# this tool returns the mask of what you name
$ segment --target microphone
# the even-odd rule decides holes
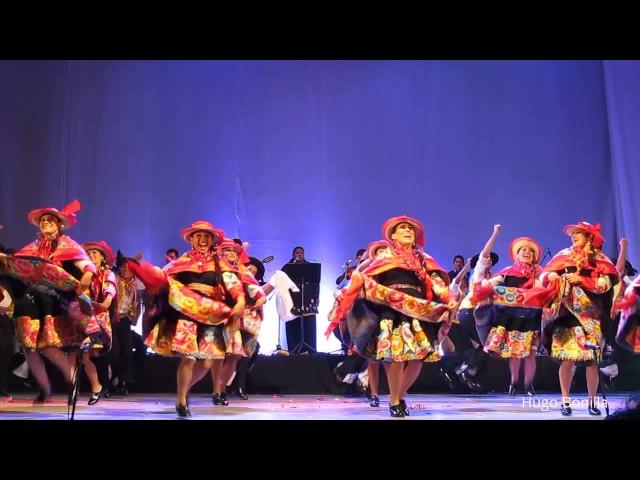
[[[348,269],[352,262],[352,259],[350,259],[346,261],[342,266],[342,268],[346,270],[347,269]]]

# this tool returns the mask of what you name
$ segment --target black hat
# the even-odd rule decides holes
[[[256,276],[255,277],[257,281],[263,280],[264,275],[265,273],[265,269],[264,265],[258,258],[250,256],[249,261],[246,265],[250,264],[255,266],[257,270]]]
[[[493,266],[494,266],[498,263],[499,259],[499,257],[495,252],[491,252],[490,254],[492,265]],[[475,268],[476,265],[478,261],[479,257],[480,254],[478,253],[471,258],[471,262],[470,264],[471,268]]]

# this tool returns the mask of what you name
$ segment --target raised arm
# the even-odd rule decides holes
[[[620,248],[618,258],[616,264],[616,268],[621,277],[624,277],[628,246],[628,241],[626,238],[622,238],[619,242]]]
[[[468,259],[464,266],[456,276],[453,280],[452,284],[453,283],[457,284],[459,285],[462,281],[469,270],[470,269],[471,259]]]
[[[489,257],[501,229],[501,225],[497,224],[493,226],[493,231],[489,239],[486,243],[480,254],[480,256],[487,258]]]

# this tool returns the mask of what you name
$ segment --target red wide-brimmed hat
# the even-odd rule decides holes
[[[224,238],[217,246],[217,248],[221,251],[224,249],[230,248],[235,249],[235,250],[238,254],[242,253],[243,249],[242,245],[237,243],[232,239],[228,238]]]
[[[571,236],[576,230],[581,230],[588,234],[592,235],[593,238],[592,243],[595,248],[601,248],[605,240],[601,232],[601,224],[591,224],[585,221],[581,221],[575,224],[566,225],[563,229],[564,233]]]
[[[50,214],[56,216],[60,221],[63,228],[72,228],[77,222],[77,218],[75,214],[81,209],[81,203],[75,199],[61,210],[59,210],[53,207],[47,207],[35,209],[28,213],[28,220],[35,226],[39,227],[40,218],[45,214]]]
[[[419,221],[406,215],[393,217],[384,222],[382,229],[382,234],[388,241],[393,242],[391,236],[397,225],[401,223],[408,223],[414,227],[415,233],[415,242],[417,245],[424,246],[425,242],[425,230],[423,224]]]
[[[190,243],[190,237],[195,233],[201,231],[207,232],[213,235],[214,240],[214,244],[220,243],[224,237],[224,231],[214,226],[209,222],[201,220],[192,223],[191,226],[181,230],[181,234],[183,238],[186,242]]]
[[[96,242],[86,242],[82,244],[82,248],[86,251],[93,250],[97,250],[101,252],[108,266],[113,266],[115,259],[115,255],[113,251],[109,245],[104,241],[98,241]]]
[[[517,258],[517,254],[520,248],[524,246],[528,246],[534,250],[534,263],[538,263],[540,261],[542,249],[540,246],[533,238],[525,236],[521,236],[523,237],[518,237],[513,240],[510,245],[510,251],[512,260],[515,262]]]
[[[224,249],[229,248],[233,248],[238,255],[238,259],[239,263],[244,264],[249,263],[249,257],[245,247],[249,243],[239,243],[233,239],[225,238],[221,243],[216,246],[220,255]]]
[[[223,250],[230,248],[234,249],[238,255],[238,263],[245,264],[249,262],[249,257],[245,249],[244,244],[236,242],[234,239],[225,238],[221,243],[217,245],[217,249],[220,256]]]
[[[375,255],[377,250],[381,248],[389,248],[391,247],[390,243],[386,240],[378,240],[371,242],[367,247],[367,255],[369,259],[374,260],[375,260]]]

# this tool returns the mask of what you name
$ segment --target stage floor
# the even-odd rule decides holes
[[[532,397],[497,395],[448,395],[442,394],[410,395],[407,401],[411,411],[410,417],[395,419],[389,416],[387,396],[382,396],[380,408],[371,408],[365,398],[338,397],[325,395],[288,395],[278,396],[252,395],[247,402],[228,395],[230,405],[225,407],[212,405],[210,396],[199,394],[190,397],[192,420],[395,420],[399,421],[418,420],[560,420],[583,419],[596,420],[603,419],[605,414],[604,407],[600,405],[603,416],[595,417],[588,415],[585,395],[573,396],[573,417],[562,417],[559,410],[560,394],[543,394]],[[86,394],[79,399],[75,416],[76,420],[176,420],[175,396],[166,394],[147,394],[101,399],[97,405],[88,407]],[[14,397],[14,403],[0,403],[0,420],[67,420],[66,398],[58,394],[49,405],[32,406],[33,395],[20,394]],[[629,394],[612,394],[607,396],[611,413],[622,407]]]

